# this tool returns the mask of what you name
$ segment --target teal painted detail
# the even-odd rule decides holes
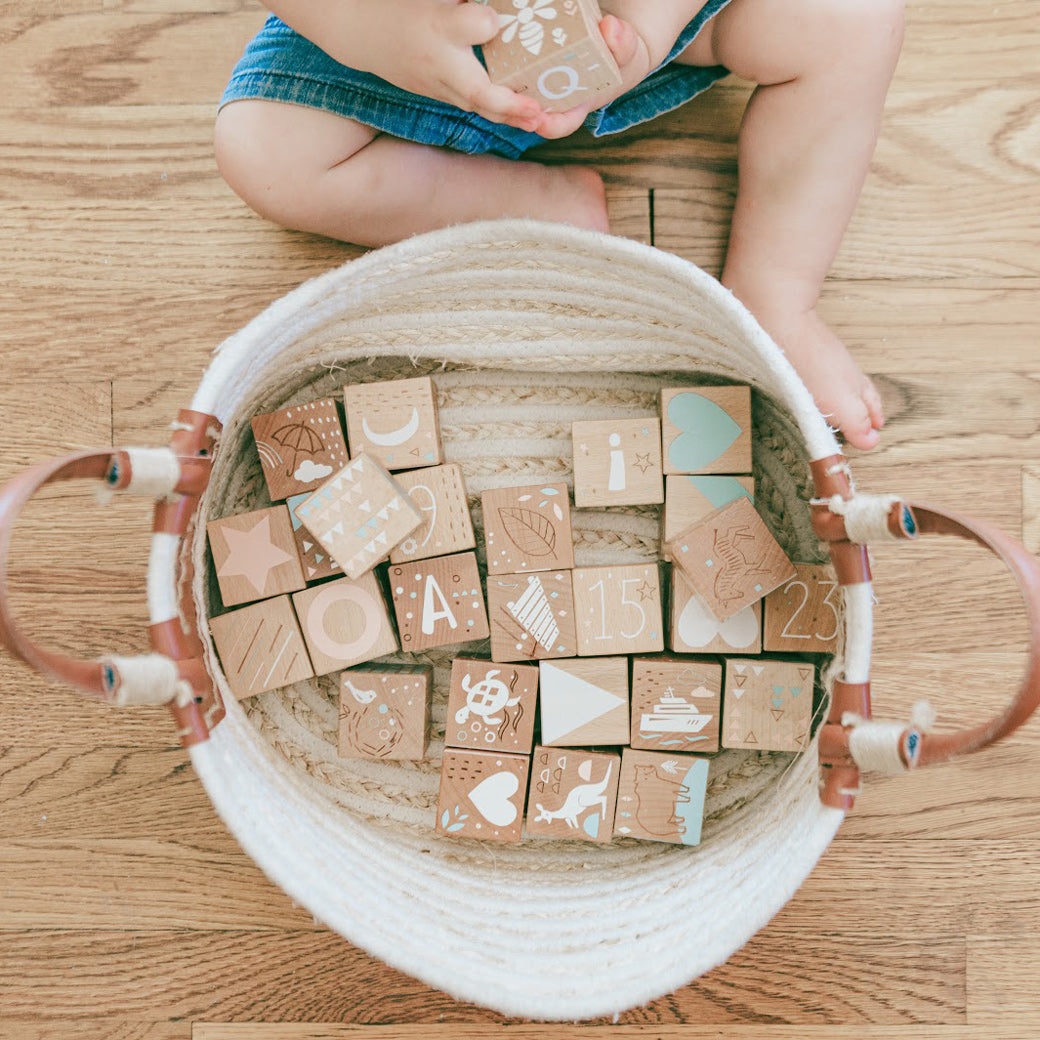
[[[296,512],[296,508],[304,502],[309,496],[306,492],[298,495],[289,497],[286,501],[290,514],[291,525],[294,532],[302,526],[302,522]]]
[[[699,759],[692,764],[682,780],[682,785],[688,789],[688,802],[676,805],[675,814],[678,819],[681,841],[683,845],[696,845],[700,843],[709,766],[708,759]]]
[[[706,476],[690,475],[685,477],[696,490],[707,499],[714,508],[720,508],[745,496],[749,501],[754,502],[754,495],[745,488],[735,477],[710,475]]]
[[[582,825],[584,832],[594,839],[598,836],[600,819],[599,813],[594,813],[585,818]]]
[[[792,696],[797,697],[802,691],[802,687],[789,687]]]
[[[722,455],[739,437],[742,431],[738,423],[719,405],[697,393],[691,391],[678,394],[669,402],[667,414],[669,420],[683,432],[668,445],[668,457],[671,464],[686,472],[704,468]]]

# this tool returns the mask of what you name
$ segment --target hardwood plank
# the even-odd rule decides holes
[[[1040,988],[1040,940],[1035,931],[1031,934],[1016,933],[1011,936],[1003,933],[971,934],[968,938],[967,980],[968,1020],[975,1031],[983,1027],[988,1032],[992,1024],[1010,1027],[1017,1023],[1028,1024],[1036,1035],[1037,993]]]
[[[116,1020],[109,1018],[85,1018],[81,1019],[54,1020],[50,1022],[3,1020],[5,1040],[190,1040],[192,1033],[191,1022],[132,1022]]]
[[[850,1034],[847,1026],[726,1025],[701,1027],[694,1023],[677,1026],[601,1026],[526,1024],[498,1026],[492,1034],[485,1026],[465,1024],[437,1025],[433,1024],[376,1026],[333,1023],[198,1023],[193,1026],[192,1040],[410,1040],[415,1037],[437,1040],[484,1040],[491,1035],[508,1040],[544,1040],[549,1030],[556,1040],[593,1040],[604,1037],[614,1040],[812,1040],[849,1040]],[[857,1025],[855,1035],[860,1040],[978,1040],[972,1026],[899,1025],[895,1026]],[[1033,1034],[1025,1032],[1023,1027],[996,1025],[985,1030],[990,1040],[1033,1040]]]
[[[651,243],[652,237],[650,206],[650,192],[645,189],[611,188],[607,190],[607,206],[611,229],[613,234],[647,244]]]
[[[1024,546],[1034,553],[1040,553],[1040,467],[1032,465],[1022,465],[1023,534],[1022,539]]]

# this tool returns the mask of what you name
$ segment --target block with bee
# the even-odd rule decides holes
[[[487,5],[499,12],[501,24],[500,34],[483,46],[484,59],[491,79],[522,94],[533,96],[546,111],[564,111],[606,96],[619,88],[622,82],[620,71],[601,34],[598,24],[602,16],[596,0],[486,0]]]

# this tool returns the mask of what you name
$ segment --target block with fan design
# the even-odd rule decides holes
[[[563,483],[494,489],[486,491],[481,495],[488,574],[511,574],[534,571],[566,570],[574,567],[573,543],[568,486]]]

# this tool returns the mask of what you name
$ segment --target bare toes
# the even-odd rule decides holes
[[[864,399],[871,424],[875,430],[879,430],[885,425],[885,419],[881,397],[876,387],[872,381],[868,380],[864,392]]]
[[[600,21],[599,26],[602,35],[619,66],[623,68],[634,59],[638,46],[638,37],[633,27],[627,22],[613,15],[607,15]]]

